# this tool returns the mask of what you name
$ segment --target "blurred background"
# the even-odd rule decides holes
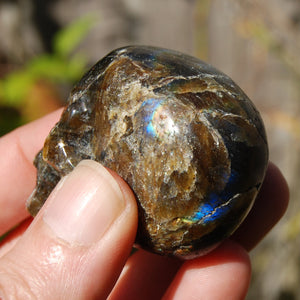
[[[20,125],[35,119],[65,104],[70,89],[89,67],[114,48],[130,44],[143,44],[159,46],[178,50],[198,57],[210,63],[231,77],[249,96],[262,114],[267,131],[270,149],[270,158],[279,166],[286,177],[291,190],[291,201],[287,214],[262,243],[251,254],[253,266],[253,276],[249,293],[246,299],[286,300],[300,299],[300,190],[298,181],[300,174],[300,0],[229,0],[225,1],[219,0],[73,0],[0,0],[0,136]]]

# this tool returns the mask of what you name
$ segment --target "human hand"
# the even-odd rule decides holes
[[[108,171],[96,162],[86,161],[82,163],[58,185],[34,220],[26,213],[25,202],[35,185],[36,171],[32,163],[35,155],[41,148],[46,135],[59,117],[61,111],[58,111],[0,138],[0,235],[4,234],[7,230],[19,224],[0,244],[0,299],[107,299],[164,299],[243,299],[246,295],[251,273],[250,261],[247,252],[255,246],[280,218],[286,209],[288,200],[288,188],[280,172],[274,165],[270,164],[261,192],[251,212],[232,238],[207,255],[193,260],[183,262],[176,259],[163,257],[140,250],[128,258],[135,236],[137,224],[137,208],[133,194],[125,182],[116,174]]]

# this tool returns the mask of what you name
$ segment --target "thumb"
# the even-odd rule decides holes
[[[51,194],[40,212],[13,248],[0,259],[0,299],[106,299],[118,277],[130,252],[135,237],[137,222],[137,208],[133,194],[127,185],[117,175],[113,175],[102,166],[94,161],[83,161],[67,176],[63,178]]]

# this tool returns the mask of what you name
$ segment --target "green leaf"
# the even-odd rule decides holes
[[[54,50],[56,54],[62,57],[66,57],[70,55],[83,39],[91,28],[95,23],[95,17],[89,15],[82,18],[72,23],[68,26],[59,31],[56,35],[54,39]]]
[[[86,70],[87,64],[87,59],[85,55],[78,53],[77,53],[70,58],[66,66],[67,67],[65,77],[70,81],[76,81],[80,78],[81,78],[83,74]]]
[[[87,63],[87,59],[83,54],[77,53],[72,53],[85,36],[95,22],[95,18],[91,16],[87,16],[80,19],[58,32],[54,41],[54,47],[55,53],[40,55],[32,59],[19,71],[13,72],[0,81],[0,103],[6,105],[16,107],[21,105],[22,101],[34,83],[35,82],[41,79],[63,82],[73,82],[79,79],[82,75],[85,69]]]
[[[19,72],[14,72],[10,74],[4,79],[1,82],[1,95],[3,104],[11,106],[18,106],[27,93],[28,93],[29,89],[33,82],[33,77],[25,71],[17,71]]]
[[[31,76],[37,80],[42,78],[54,81],[67,81],[72,82],[78,80],[82,75],[86,67],[87,61],[84,55],[78,53],[73,55],[69,59],[65,59],[57,56],[50,55],[46,55],[40,56],[34,60],[29,63],[27,67],[27,72],[31,74]]]
[[[27,67],[27,72],[31,74],[31,76],[37,80],[42,79],[54,80],[54,81],[58,80],[62,80],[63,81],[68,80],[66,71],[68,62],[67,60],[51,55],[43,55],[30,62]]]

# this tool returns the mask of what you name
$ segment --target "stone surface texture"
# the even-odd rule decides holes
[[[212,67],[197,59],[171,50],[142,46],[132,46],[118,49],[110,53],[96,64],[73,89],[61,119],[51,131],[35,160],[38,171],[37,186],[35,192],[26,204],[32,216],[36,214],[62,176],[68,174],[82,159],[92,159],[100,162],[123,177],[135,193],[139,208],[139,223],[136,241],[140,246],[156,253],[190,258],[204,254],[235,231],[250,210],[263,180],[268,160],[268,149],[265,131],[259,113],[245,94],[230,78]]]

